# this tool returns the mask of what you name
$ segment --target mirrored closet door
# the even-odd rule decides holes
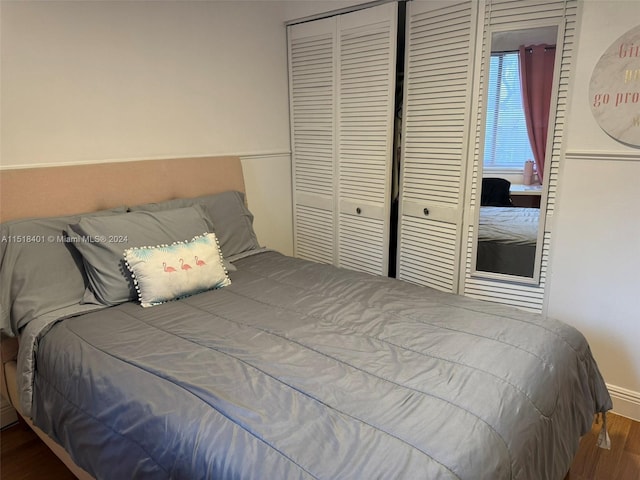
[[[503,303],[534,311],[543,311],[549,249],[552,233],[553,215],[564,131],[564,120],[570,86],[575,31],[579,5],[577,0],[562,0],[539,2],[489,0],[483,3],[484,28],[478,33],[478,44],[483,46],[477,51],[473,106],[476,124],[468,170],[465,223],[465,245],[466,261],[461,264],[460,293],[477,298]],[[535,85],[530,85],[533,75],[527,71],[534,60]]]
[[[557,96],[558,79],[555,53],[560,33],[557,21],[547,26],[525,28],[521,25],[507,29],[492,29],[489,33],[491,48],[487,50],[484,64],[487,68],[488,81],[484,82],[484,122],[481,128],[482,138],[477,169],[480,179],[480,207],[476,209],[473,265],[476,276],[517,281],[534,284],[539,281],[541,244],[544,230],[545,210],[540,208],[540,198],[548,183],[544,168],[555,109],[551,103],[552,96]],[[522,199],[528,193],[528,203]]]

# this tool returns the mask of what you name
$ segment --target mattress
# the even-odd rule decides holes
[[[145,309],[133,301],[92,312],[67,316],[46,326],[35,336],[32,417],[36,424],[66,448],[76,463],[97,478],[192,479],[299,479],[310,478],[343,479],[401,478],[458,479],[563,479],[577,449],[579,436],[590,429],[594,413],[611,409],[611,400],[585,338],[569,325],[508,307],[441,292],[387,278],[373,276],[262,251],[236,261],[229,286]]]

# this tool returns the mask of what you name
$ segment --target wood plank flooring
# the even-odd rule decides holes
[[[597,438],[602,425],[594,425],[591,431],[581,439],[580,448],[577,454],[567,479],[572,480],[640,480],[640,422],[636,422],[624,417],[612,414],[607,414],[607,426],[611,441],[611,450],[606,450],[596,447]]]
[[[75,480],[76,478],[56,456],[25,423],[20,422],[0,431],[0,480]]]
[[[579,451],[569,474],[565,480],[640,480],[640,422],[636,422],[621,416],[608,414],[608,428],[612,443],[612,450],[604,450],[596,447],[596,441],[601,425],[594,425],[593,430],[582,438]],[[21,423],[0,431],[1,454],[0,461],[0,480],[74,480],[74,476],[64,465],[28,427]]]

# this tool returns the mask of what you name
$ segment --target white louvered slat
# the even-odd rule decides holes
[[[493,0],[486,3],[489,10],[490,8],[489,25],[496,27],[512,25],[515,22],[519,22],[531,20],[553,20],[564,17],[565,9],[564,1],[552,0],[537,0],[533,2],[530,0]]]
[[[296,253],[298,257],[314,261],[325,263],[332,263],[334,256],[334,242],[333,238],[334,224],[332,212],[325,210],[309,207],[301,205],[297,205],[295,222],[297,227],[296,246]]]
[[[292,121],[294,160],[294,178],[296,190],[312,194],[333,196],[334,120],[334,38],[330,32],[309,37],[300,37],[304,25],[296,26],[298,37],[292,35],[290,45]]]
[[[401,242],[403,251],[399,258],[399,277],[406,281],[450,292],[454,286],[456,232],[456,228],[454,224],[419,218],[404,216],[401,222]]]
[[[383,229],[383,221],[381,220],[364,218],[356,215],[340,214],[340,221],[339,246],[340,244],[339,261],[341,266],[347,268],[373,274],[379,274],[386,266],[381,263],[385,260],[379,253],[384,245],[383,240],[378,233]]]
[[[338,197],[341,205],[338,220],[338,262],[340,266],[377,274],[387,274],[388,258],[390,211],[390,175],[392,162],[396,50],[397,4],[387,4],[367,10],[365,15],[358,11],[338,18],[339,31],[338,112]]]
[[[473,40],[476,2],[462,1],[458,3],[443,2],[433,3],[412,2],[408,7],[408,26],[405,72],[405,94],[402,156],[400,224],[398,264],[398,278],[447,291],[457,291],[459,235],[462,221],[462,196],[469,119]],[[426,218],[415,215],[422,215],[426,208],[429,213]]]
[[[526,0],[491,0],[486,2],[485,15],[485,33],[488,28],[512,28],[514,22],[534,21],[539,23],[565,21],[563,44],[562,49],[557,49],[556,54],[561,56],[560,77],[556,106],[556,113],[553,130],[548,131],[553,140],[551,145],[550,164],[547,169],[548,179],[548,189],[545,203],[542,207],[546,212],[542,247],[540,277],[537,286],[476,277],[472,275],[473,237],[473,225],[468,227],[464,283],[464,294],[473,297],[502,303],[537,312],[543,311],[544,297],[549,256],[549,248],[552,234],[550,227],[552,223],[558,184],[568,96],[575,40],[578,0],[544,0],[533,2]],[[477,208],[478,196],[479,172],[478,167],[481,136],[482,115],[484,111],[482,95],[480,95],[476,129],[473,177],[470,208]],[[485,91],[482,85],[485,75],[485,66],[483,61],[480,76],[480,92]],[[483,42],[483,60],[489,43],[486,33]]]
[[[317,262],[331,263],[335,261],[334,235],[335,225],[334,215],[335,175],[335,65],[336,39],[334,19],[327,19],[307,24],[294,25],[288,29],[289,53],[289,69],[294,202],[294,251],[296,256]]]
[[[288,27],[290,96],[294,202],[294,251],[297,256],[317,261],[332,263],[372,273],[386,274],[388,262],[390,183],[394,102],[397,17],[397,4],[388,4]]]

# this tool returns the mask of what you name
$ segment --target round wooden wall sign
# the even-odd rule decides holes
[[[592,112],[600,127],[608,134],[615,139],[630,146],[640,147],[640,25],[628,31],[612,44],[600,58],[592,74],[590,85],[590,99]]]

